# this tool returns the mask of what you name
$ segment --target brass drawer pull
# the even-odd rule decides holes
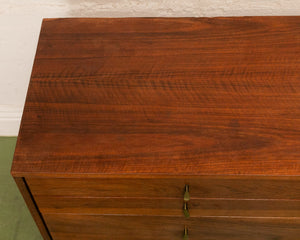
[[[184,205],[183,212],[185,217],[187,218],[191,217],[190,216],[188,209],[187,202],[185,202]]]
[[[185,185],[184,202],[185,201],[186,202],[190,200],[189,185]]]
[[[184,232],[183,240],[188,240],[189,239],[188,235],[188,231],[187,227],[185,227]]]

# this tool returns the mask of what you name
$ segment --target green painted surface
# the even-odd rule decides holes
[[[0,137],[0,240],[42,240],[41,236],[18,189],[13,179],[10,174],[10,170],[12,162],[16,141],[16,137]]]

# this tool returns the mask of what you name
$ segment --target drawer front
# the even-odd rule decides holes
[[[164,199],[136,198],[89,198],[67,197],[43,196],[44,195],[35,197],[37,205],[42,213],[61,213],[84,214],[126,215],[153,216],[184,216],[183,212],[184,204],[182,199],[172,199],[168,198]],[[300,201],[290,200],[240,200],[232,199],[228,200],[224,199],[191,199],[187,204],[188,210],[191,217],[216,216],[236,216],[259,217],[300,217]]]
[[[127,216],[112,216],[90,215],[58,214],[44,214],[44,217],[50,231],[53,240],[96,240],[104,239],[133,240],[151,240],[155,239],[166,240],[174,239],[179,240],[183,238],[185,226],[188,230],[189,239],[214,240],[272,240],[276,239],[293,240],[299,240],[300,232],[300,218],[232,218],[222,217],[216,218],[212,217],[196,218],[192,218],[188,221],[181,218],[173,217],[149,217]]]
[[[280,178],[260,177],[195,177],[189,178],[182,177],[178,178],[83,178],[26,178],[26,181],[34,197],[35,196],[42,195],[72,197],[137,197],[160,198],[182,198],[186,184],[189,184],[190,198],[222,198],[245,199],[281,199],[300,200],[300,178],[292,178],[284,177]]]

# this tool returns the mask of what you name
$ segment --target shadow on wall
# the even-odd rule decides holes
[[[173,17],[198,17],[227,16],[246,16],[269,15],[299,15],[300,7],[300,2],[297,0],[256,0],[252,1],[244,0],[216,0],[212,1],[208,0],[188,0],[184,1],[180,0],[154,0],[150,1],[140,0],[65,0],[70,7],[69,15],[76,17],[160,17],[158,16]]]
[[[204,3],[210,3],[206,0],[198,1],[200,0],[189,0],[185,1],[179,0],[154,0],[150,1],[138,0],[99,0],[101,1],[93,0],[87,0],[83,1],[79,0],[66,0],[70,6],[70,10],[69,15],[76,17],[147,17],[172,16],[176,17],[193,16],[204,16],[204,11],[205,7],[201,6]]]

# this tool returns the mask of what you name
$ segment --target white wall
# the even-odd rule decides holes
[[[27,88],[29,80],[42,18],[49,17],[123,17],[156,16],[193,16],[197,17],[206,16],[233,16],[266,15],[300,15],[300,0],[151,0],[39,0],[0,0],[0,136],[17,135]]]

